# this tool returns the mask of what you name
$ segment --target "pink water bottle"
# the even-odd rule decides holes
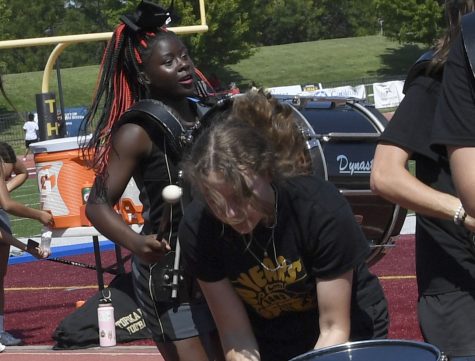
[[[104,298],[99,301],[98,310],[97,309],[98,315],[99,341],[101,347],[110,347],[116,345],[116,334],[114,314],[114,309],[111,302],[110,298]]]

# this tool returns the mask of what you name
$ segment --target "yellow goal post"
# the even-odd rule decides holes
[[[49,79],[54,65],[57,59],[67,46],[77,43],[108,40],[112,37],[112,32],[105,32],[103,33],[97,33],[73,35],[47,37],[23,39],[0,41],[0,49],[17,48],[37,46],[54,45],[56,44],[48,59],[44,70],[42,84],[42,93],[48,93],[49,89]],[[171,27],[169,29],[178,34],[187,34],[207,32],[208,28],[206,21],[205,10],[205,0],[199,0],[200,18],[200,24],[187,26]]]

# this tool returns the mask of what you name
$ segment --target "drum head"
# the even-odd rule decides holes
[[[442,353],[434,346],[426,343],[402,340],[371,340],[367,341],[353,342],[312,351],[294,358],[290,361],[367,361],[439,361]]]

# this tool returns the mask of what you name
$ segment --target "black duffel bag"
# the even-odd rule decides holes
[[[141,310],[137,305],[133,289],[131,273],[125,273],[115,277],[104,291],[99,291],[86,301],[85,304],[64,318],[57,327],[53,333],[52,337],[56,343],[53,347],[54,350],[73,349],[79,349],[99,346],[98,320],[97,311],[100,299],[104,298],[103,292],[109,294],[114,308],[114,312],[116,329],[116,337],[117,343],[129,342],[138,340],[151,338],[151,334],[145,323]]]

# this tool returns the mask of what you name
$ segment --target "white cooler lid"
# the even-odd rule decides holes
[[[49,140],[32,143],[29,147],[34,154],[39,153],[64,151],[74,149],[78,149],[82,145],[87,142],[91,139],[92,135],[86,135],[88,136],[74,137],[70,137],[53,139]]]

